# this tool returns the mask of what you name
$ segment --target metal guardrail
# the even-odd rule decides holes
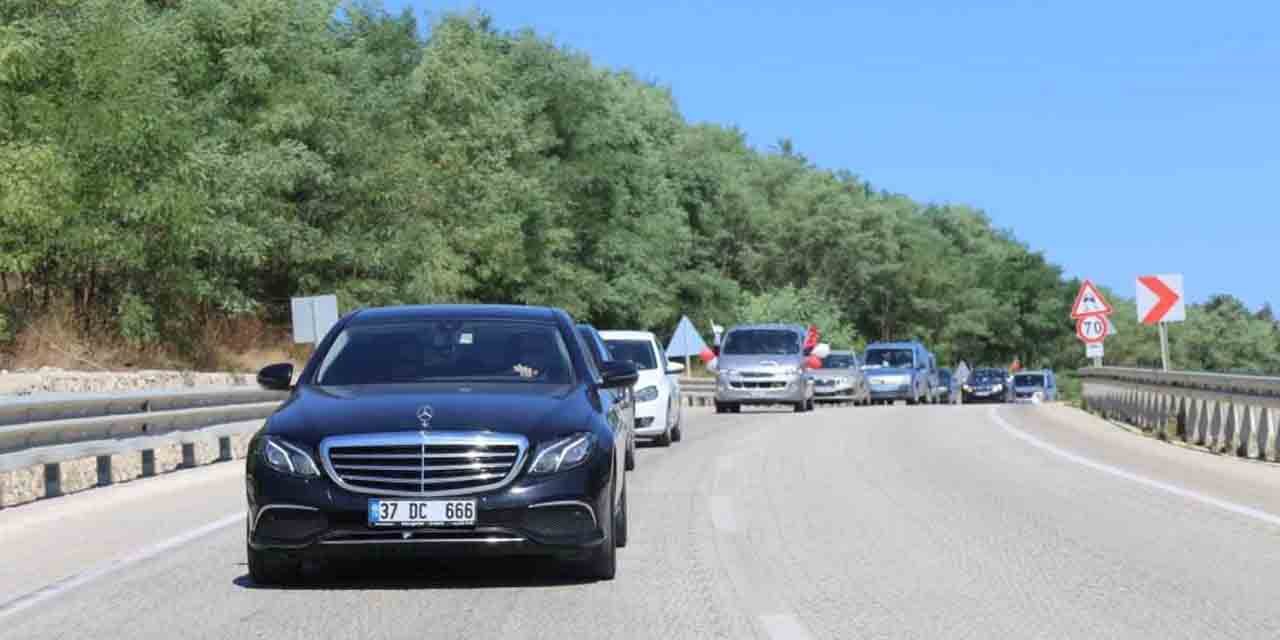
[[[1091,367],[1079,371],[1085,408],[1106,418],[1130,424],[1160,439],[1175,440],[1205,448],[1216,453],[1274,461],[1280,457],[1280,377],[1177,371],[1170,372],[1116,367]]]
[[[1273,377],[1202,372],[1170,371],[1169,372],[1132,368],[1108,367],[1091,367],[1078,370],[1079,378],[1086,380],[1103,380],[1209,391],[1240,395],[1249,395],[1271,397],[1280,397],[1280,377]]]
[[[250,387],[209,387],[194,389],[95,394],[45,394],[0,401],[0,507],[151,475],[176,468],[189,467],[242,456],[249,437],[261,426],[261,420],[275,410],[287,394]]]

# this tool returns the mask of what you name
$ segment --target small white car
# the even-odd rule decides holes
[[[681,397],[678,375],[685,370],[683,365],[668,361],[664,351],[653,333],[640,331],[600,331],[601,335],[614,360],[633,361],[639,369],[639,378],[634,387],[636,404],[634,433],[636,437],[654,440],[660,446],[667,446],[681,439],[682,416]]]

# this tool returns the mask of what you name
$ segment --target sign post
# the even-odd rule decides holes
[[[1157,325],[1159,329],[1162,365],[1164,371],[1170,371],[1170,361],[1167,322],[1182,322],[1186,320],[1185,297],[1183,286],[1183,276],[1179,274],[1166,274],[1164,275],[1141,276],[1137,280],[1137,298],[1138,317],[1144,325]]]
[[[295,297],[291,299],[292,323],[294,343],[312,343],[318,345],[327,333],[338,321],[338,308],[336,295],[326,295],[310,297]]]
[[[1106,338],[1114,333],[1114,327],[1109,318],[1113,309],[1090,280],[1084,280],[1071,308],[1071,318],[1077,321],[1076,335],[1086,346],[1086,356],[1093,359],[1093,366],[1102,367],[1103,345]]]

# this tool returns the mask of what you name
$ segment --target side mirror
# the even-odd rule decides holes
[[[631,387],[638,381],[639,371],[635,363],[628,361],[612,361],[604,363],[601,369],[602,387],[611,389]]]
[[[257,382],[262,388],[270,390],[287,391],[291,389],[294,370],[294,366],[289,363],[279,363],[266,366],[261,369],[257,375]]]
[[[679,374],[685,372],[685,366],[682,364],[674,362],[668,362],[666,368],[666,373],[671,374]]]

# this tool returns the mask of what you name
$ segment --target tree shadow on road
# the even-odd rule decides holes
[[[233,584],[240,588],[254,590],[384,590],[521,588],[540,587],[569,587],[593,582],[573,575],[572,566],[550,559],[523,557],[444,560],[388,557],[351,560],[328,561],[321,564],[308,563],[304,565],[301,582],[286,586],[270,586],[257,584],[247,573],[234,579]]]

